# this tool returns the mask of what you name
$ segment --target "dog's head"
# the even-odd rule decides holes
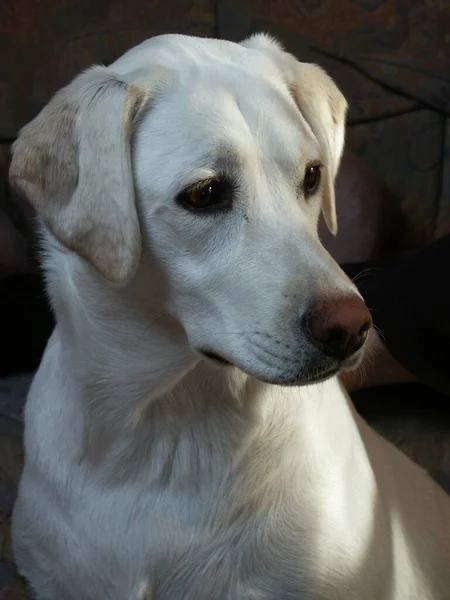
[[[370,328],[370,316],[355,289],[320,244],[316,229],[321,209],[331,231],[336,232],[334,182],[343,148],[346,102],[332,80],[317,66],[298,62],[268,37],[259,35],[240,44],[179,36],[164,36],[148,41],[127,53],[110,68],[96,67],[82,74],[56,96],[34,121],[23,129],[14,149],[10,178],[30,200],[53,236],[95,270],[106,286],[126,286],[139,275],[143,254],[163,272],[167,287],[164,308],[181,323],[193,354],[232,364],[264,380],[279,383],[303,383],[319,380],[354,362]]]

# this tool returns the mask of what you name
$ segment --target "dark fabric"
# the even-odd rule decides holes
[[[0,318],[1,346],[0,377],[32,371],[36,369],[39,364],[44,348],[54,326],[54,320],[46,297],[43,279],[39,274],[32,274],[8,277],[0,280]]]
[[[352,400],[357,410],[370,425],[381,435],[393,443],[413,460],[426,469],[433,478],[450,494],[450,462],[448,458],[448,441],[450,426],[449,396],[423,383],[406,383],[365,389],[352,393]]]
[[[437,242],[412,255],[384,262],[373,262],[355,265],[344,265],[343,269],[353,279],[364,297],[373,317],[374,323],[381,333],[389,350],[398,361],[421,381],[446,395],[450,394],[450,286],[447,271],[450,265],[450,236],[446,236]]]

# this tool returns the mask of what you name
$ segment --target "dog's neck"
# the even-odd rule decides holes
[[[295,438],[292,448],[311,467],[323,470],[325,461],[329,462],[358,436],[357,427],[346,399],[336,380],[302,388],[278,388],[262,383],[233,367],[219,367],[199,357],[190,349],[181,326],[156,303],[148,302],[136,305],[137,289],[130,294],[117,289],[104,292],[104,288],[84,277],[82,283],[71,287],[66,280],[61,288],[73,295],[69,300],[62,298],[56,309],[58,323],[55,336],[64,355],[70,354],[69,362],[75,370],[77,386],[83,386],[77,397],[87,424],[86,450],[94,460],[106,461],[117,478],[136,466],[136,449],[148,448],[147,456],[139,450],[144,460],[172,452],[176,445],[188,440],[180,466],[187,480],[195,482],[194,471],[202,472],[207,479],[211,476],[208,464],[218,472],[218,459],[225,466],[240,460],[252,443],[274,446]],[[81,284],[83,297],[78,296]]]

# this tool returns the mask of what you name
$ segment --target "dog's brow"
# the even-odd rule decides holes
[[[233,178],[237,178],[242,169],[243,158],[237,151],[231,148],[221,148],[217,154],[217,156],[214,162],[214,169],[218,172]]]
[[[243,159],[241,154],[233,148],[222,146],[218,149],[216,156],[215,164],[216,168],[221,169],[233,169],[242,164]]]

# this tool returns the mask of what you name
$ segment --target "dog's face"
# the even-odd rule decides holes
[[[241,44],[164,35],[133,49],[108,69],[95,69],[82,75],[64,91],[23,131],[15,149],[11,176],[34,203],[48,228],[60,241],[93,265],[111,283],[126,285],[138,271],[142,253],[165,273],[167,311],[181,323],[193,351],[220,362],[233,364],[263,380],[279,383],[303,383],[319,380],[355,362],[370,325],[370,317],[352,286],[318,241],[317,223],[321,208],[329,227],[335,231],[334,181],[343,146],[346,102],[329,77],[315,66],[299,63],[266,37],[257,36]]]

